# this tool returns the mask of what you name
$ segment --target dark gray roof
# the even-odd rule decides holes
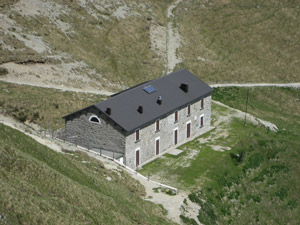
[[[94,106],[104,113],[107,107],[111,108],[111,113],[110,118],[128,132],[132,131],[138,128],[179,108],[184,105],[188,104],[193,101],[209,94],[212,92],[212,88],[188,71],[186,70],[180,70],[180,71],[172,73],[166,76],[148,82],[123,92],[99,103]],[[142,89],[149,85],[153,86],[157,89],[154,93],[149,94]],[[186,93],[179,88],[182,83],[187,83],[189,91]],[[160,105],[156,103],[158,96],[162,96],[162,104]],[[143,106],[143,112],[141,115],[137,110],[139,106]]]
[[[105,114],[121,127],[128,132],[131,132],[138,128],[142,127],[156,120],[157,119],[169,114],[180,108],[185,106],[203,97],[210,95],[212,91],[212,88],[200,79],[188,71],[184,69],[156,79],[146,82],[134,87],[116,94],[104,101],[98,103],[93,106]],[[149,94],[142,89],[149,85],[155,87],[156,91],[150,94]],[[186,93],[178,87],[183,83],[188,84],[188,92]],[[162,97],[162,105],[157,104],[158,95]],[[139,106],[143,106],[143,112],[141,115],[137,110]],[[107,108],[111,108],[111,115],[107,115],[105,112]]]

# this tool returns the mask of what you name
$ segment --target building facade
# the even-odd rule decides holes
[[[66,140],[70,142],[118,159],[126,165],[134,169],[143,165],[161,155],[167,150],[182,144],[194,137],[202,134],[209,130],[211,125],[211,94],[212,90],[209,86],[186,70],[182,70],[161,78],[141,84],[129,89],[116,94],[104,101],[91,106],[68,115],[64,117],[66,126],[65,132]]]

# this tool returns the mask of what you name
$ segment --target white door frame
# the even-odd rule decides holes
[[[177,129],[177,145],[178,143],[178,135],[179,137],[178,132],[178,127],[177,127],[173,129],[173,143],[175,146],[175,132]]]
[[[204,114],[201,114],[199,118],[199,128],[201,128],[201,119],[203,116],[203,127],[204,125]]]
[[[139,146],[136,150],[135,148],[135,165],[136,167],[140,165],[141,165],[141,159],[140,161],[141,157],[141,153],[140,148]],[[136,152],[139,151],[139,165],[136,165],[136,159],[137,161],[136,156]]]
[[[155,138],[155,147],[154,145],[155,156],[160,154],[160,149],[161,151],[160,144],[160,137],[156,137],[158,138]],[[156,154],[156,141],[159,140],[159,154]]]
[[[190,136],[191,138],[191,133],[192,127],[191,120],[187,122],[186,123],[186,138],[188,138],[187,135],[187,125],[190,124]]]

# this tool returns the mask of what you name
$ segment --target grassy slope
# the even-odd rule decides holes
[[[4,110],[9,115],[14,117],[22,122],[26,120],[32,121],[45,128],[57,129],[64,126],[64,121],[61,116],[63,116],[103,100],[105,97],[100,95],[69,92],[63,92],[58,90],[21,85],[17,85],[3,82],[0,82],[0,109]]]
[[[295,224],[299,221],[300,209],[299,181],[298,177],[299,165],[300,127],[299,129],[300,113],[299,106],[300,92],[292,89],[268,88],[256,88],[250,90],[249,111],[261,118],[267,119],[278,125],[280,131],[276,133],[270,132],[266,129],[248,124],[245,128],[242,120],[233,120],[226,128],[230,135],[222,139],[222,136],[215,140],[204,144],[199,143],[197,139],[182,146],[184,153],[178,157],[168,156],[164,159],[156,160],[146,166],[142,171],[146,174],[158,174],[162,167],[166,170],[162,175],[165,180],[186,190],[191,190],[190,199],[200,204],[202,208],[199,212],[198,219],[205,224],[213,224],[217,221],[221,224]],[[240,88],[227,88],[225,89],[216,89],[213,96],[214,98],[232,106],[243,110],[245,106],[246,89]],[[183,167],[182,162],[188,152],[198,148],[201,152],[190,161],[190,166]],[[218,106],[213,106],[214,117],[230,113],[225,108]],[[230,151],[220,152],[213,151],[209,145],[216,145],[232,147]],[[244,152],[244,159],[240,163],[231,155]],[[203,138],[213,135],[212,133],[206,134]],[[295,110],[286,110],[291,108]]]
[[[179,5],[175,12],[175,17],[179,31],[184,41],[181,50],[184,62],[180,67],[185,67],[196,74],[198,74],[206,81],[219,82],[288,82],[299,81],[300,77],[299,56],[297,51],[300,41],[298,29],[300,22],[299,18],[300,12],[297,1],[285,1],[277,0],[263,1],[259,0],[249,1],[245,0],[207,1],[188,0]],[[208,61],[197,60],[197,56],[207,60]]]
[[[0,214],[6,218],[0,221],[1,224],[171,224],[171,222],[165,219],[163,215],[164,211],[158,206],[146,201],[142,200],[139,196],[144,194],[144,190],[140,184],[135,181],[123,172],[119,175],[111,170],[106,170],[100,162],[91,158],[84,153],[64,154],[57,153],[39,144],[32,139],[17,131],[0,124]],[[111,182],[106,179],[107,176],[112,177]]]
[[[281,1],[277,0],[265,1],[258,0],[252,1],[202,1],[188,0],[182,2],[174,11],[175,21],[183,41],[179,52],[183,58],[183,63],[176,66],[175,70],[184,67],[193,72],[204,80],[210,82],[288,82],[299,81],[299,58],[297,50],[300,42],[298,33],[300,9],[295,1]],[[87,4],[87,9],[83,8],[75,1],[66,1],[51,0],[65,6],[69,11],[68,15],[62,12],[57,19],[70,25],[71,29],[65,34],[45,16],[25,17],[11,10],[8,1],[3,1],[4,8],[0,9],[1,13],[7,14],[13,20],[28,34],[32,33],[43,38],[50,47],[53,54],[67,53],[71,58],[63,57],[62,61],[82,60],[112,83],[120,83],[130,86],[143,81],[159,77],[164,73],[166,66],[166,59],[157,55],[150,47],[150,23],[157,23],[166,28],[166,9],[173,1],[165,1],[149,0],[145,1],[135,0],[127,0],[110,4],[98,3],[102,6],[97,8],[92,4]],[[15,61],[38,60],[46,56],[29,49],[22,43],[4,32],[0,31],[5,43],[17,49],[12,51],[0,48],[0,62]],[[141,14],[128,16],[122,19],[118,19],[112,15],[118,7],[126,4],[130,12]],[[99,18],[98,20],[90,14],[88,10],[94,10]],[[105,82],[99,76],[99,82]],[[60,62],[53,59],[49,61]]]
[[[96,70],[112,83],[122,83],[129,86],[150,79],[160,76],[165,68],[164,59],[159,57],[150,47],[150,40],[149,29],[152,22],[166,26],[165,11],[170,0],[166,1],[149,0],[145,1],[135,1],[127,0],[123,2],[104,4],[105,3],[97,3],[102,10],[98,9],[92,4],[87,4],[87,9],[83,8],[75,1],[52,1],[63,5],[69,10],[68,14],[62,13],[58,19],[70,25],[71,29],[66,35],[54,24],[46,17],[42,15],[33,17],[25,17],[9,9],[3,10],[3,13],[9,14],[12,19],[16,21],[19,26],[23,27],[26,32],[30,33],[34,32],[36,36],[40,36],[50,45],[53,52],[58,54],[67,53],[75,60],[83,61]],[[27,49],[28,53],[23,51],[17,54],[11,54],[4,49],[0,59],[3,62],[12,60],[17,62],[23,59],[23,52],[28,57],[34,58],[38,56],[43,57],[43,54],[32,53]],[[130,12],[141,14],[139,15],[134,15],[119,19],[112,15],[117,8],[126,4]],[[23,49],[24,45],[10,37],[3,34],[5,42]],[[89,13],[89,9],[94,10],[99,19],[97,19]],[[104,82],[100,78],[99,82]]]

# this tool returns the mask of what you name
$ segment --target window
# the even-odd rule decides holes
[[[155,140],[155,155],[159,155],[160,151],[160,137],[157,137]]]
[[[135,150],[136,156],[136,166],[137,168],[140,164],[140,148],[139,148]]]
[[[201,115],[200,118],[200,128],[204,126],[204,115]]]
[[[204,107],[204,99],[201,99],[201,109],[205,108]]]
[[[190,116],[191,114],[191,105],[188,105],[187,110],[187,116]]]
[[[175,114],[175,121],[173,122],[178,122],[178,111],[176,111]]]
[[[137,129],[136,132],[136,142],[140,140],[140,138],[139,131],[141,130]]]
[[[155,130],[157,133],[160,129],[159,120],[160,119],[156,120],[155,125]]]
[[[100,123],[100,119],[95,115],[94,115],[90,117],[89,120],[91,123],[101,124]]]
[[[190,121],[186,123],[186,130],[187,128],[186,133],[186,137],[189,138],[191,137],[191,121]]]
[[[178,141],[178,128],[175,128],[174,131],[174,145],[177,145]]]

